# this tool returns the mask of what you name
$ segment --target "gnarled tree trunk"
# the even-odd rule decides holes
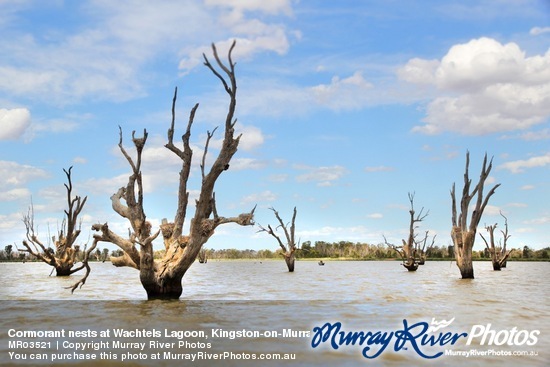
[[[64,211],[65,217],[62,222],[61,228],[58,232],[57,239],[54,235],[52,238],[55,246],[55,251],[46,247],[35,232],[33,204],[32,203],[27,214],[22,218],[26,228],[26,239],[22,243],[25,249],[17,249],[20,251],[29,253],[54,268],[57,276],[68,276],[82,269],[87,265],[83,264],[77,268],[73,268],[76,262],[76,258],[80,251],[80,247],[74,244],[76,241],[81,231],[81,223],[79,223],[78,218],[86,202],[87,197],[82,198],[79,196],[72,197],[72,192],[73,188],[71,175],[72,171],[72,166],[67,170],[63,169],[69,183],[64,184],[67,194],[67,209]]]
[[[270,208],[274,213],[279,223],[279,226],[283,229],[287,242],[287,246],[285,246],[279,236],[275,232],[269,224],[267,229],[260,225],[260,232],[266,232],[275,238],[282,250],[282,254],[285,260],[289,272],[294,272],[295,264],[295,253],[297,249],[297,246],[295,242],[295,221],[297,213],[297,210],[295,206],[291,223],[290,228],[285,225],[278,212],[274,208]]]
[[[221,82],[230,99],[224,127],[224,138],[218,156],[208,172],[204,168],[210,140],[216,131],[208,132],[201,164],[202,183],[199,197],[196,203],[195,216],[191,219],[189,235],[183,236],[182,231],[186,215],[189,195],[187,184],[191,168],[193,150],[190,146],[191,129],[198,104],[191,110],[186,130],[182,137],[183,148],[177,147],[173,141],[175,130],[175,105],[177,97],[177,87],[172,102],[172,121],[168,133],[168,141],[165,147],[182,159],[182,167],[179,174],[178,205],[174,220],[163,224],[154,234],[143,210],[143,191],[141,173],[141,155],[148,135],[145,130],[142,138],[136,138],[132,133],[132,138],[137,154],[135,162],[127,153],[122,144],[122,130],[120,134],[119,147],[133,170],[127,186],[120,189],[111,198],[113,209],[121,216],[128,219],[132,227],[129,238],[120,237],[109,229],[108,224],[97,224],[92,227],[97,233],[93,239],[114,243],[125,252],[122,256],[110,259],[115,266],[128,266],[138,269],[140,273],[140,279],[149,299],[178,299],[182,293],[182,278],[196,259],[202,247],[214,233],[217,226],[227,223],[236,223],[240,225],[253,225],[253,211],[234,217],[223,217],[218,215],[214,190],[215,183],[221,174],[229,168],[229,164],[238,147],[240,136],[234,137],[236,97],[237,86],[235,76],[235,64],[232,59],[232,52],[235,45],[235,41],[228,51],[228,66],[219,59],[216,47],[212,45],[213,54],[218,68],[214,67],[204,54],[204,63]],[[162,259],[153,260],[153,241],[161,232],[164,243],[165,253]]]
[[[492,263],[494,271],[500,271],[502,267],[506,267],[506,263],[507,259],[511,252],[511,250],[506,252],[506,247],[507,241],[510,236],[508,232],[507,218],[500,212],[501,216],[505,218],[505,230],[501,231],[504,239],[503,244],[501,248],[497,248],[495,245],[495,240],[494,231],[497,227],[497,224],[491,225],[485,227],[489,234],[489,242],[480,232],[480,235],[485,243],[488,250],[491,256]]]
[[[451,190],[452,206],[452,223],[451,238],[454,244],[455,258],[463,279],[474,279],[474,272],[472,260],[472,250],[474,245],[477,228],[489,199],[500,185],[500,184],[495,185],[487,194],[484,199],[483,194],[484,185],[492,168],[492,158],[487,166],[487,154],[485,154],[479,181],[470,194],[471,179],[469,177],[469,152],[466,153],[466,164],[464,176],[464,184],[460,206],[460,213],[457,217],[457,206],[455,192],[455,185],[454,183]],[[471,216],[470,222],[468,225],[468,213],[470,202],[477,194],[476,204]]]

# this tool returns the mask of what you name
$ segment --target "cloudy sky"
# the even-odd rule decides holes
[[[128,181],[129,167],[117,147],[121,125],[126,147],[132,152],[131,131],[150,132],[144,155],[145,212],[154,225],[175,215],[179,160],[164,147],[174,87],[178,86],[177,127],[182,135],[191,106],[200,102],[192,136],[195,158],[200,159],[207,131],[223,124],[228,100],[218,81],[202,64],[202,52],[209,53],[213,41],[223,54],[232,40],[237,40],[238,130],[243,134],[239,151],[215,187],[219,215],[233,216],[257,206],[256,221],[264,226],[275,222],[270,206],[289,221],[294,206],[298,207],[297,236],[303,241],[354,241],[380,243],[385,235],[390,242],[400,242],[408,230],[408,192],[415,192],[415,206],[430,211],[418,230],[437,234],[437,245],[450,245],[451,208],[450,189],[454,181],[461,193],[466,151],[470,151],[472,179],[477,179],[485,152],[493,159],[493,169],[486,185],[501,184],[488,205],[480,226],[503,222],[500,211],[508,217],[511,246],[539,248],[550,246],[550,4],[544,0],[355,1],[231,0],[117,1],[1,0],[0,9],[0,246],[21,242],[26,231],[21,219],[33,201],[38,234],[45,243],[60,225],[66,204],[63,169],[72,166],[74,191],[89,198],[83,212],[81,242],[89,241],[91,223],[106,222],[123,236],[129,225],[111,210],[109,197]],[[220,226],[206,248],[277,249],[277,244],[257,227]],[[200,173],[197,161],[192,172],[190,196],[196,198]],[[213,139],[213,155],[220,142],[220,132]],[[485,247],[479,238],[474,249]]]

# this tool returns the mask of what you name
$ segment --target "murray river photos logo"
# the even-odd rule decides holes
[[[392,331],[346,331],[340,322],[328,323],[313,328],[311,347],[315,349],[322,345],[327,345],[336,350],[344,346],[353,346],[361,348],[361,355],[368,359],[373,359],[381,355],[384,351],[393,349],[393,351],[412,350],[422,357],[428,359],[438,358],[444,354],[445,350],[461,341],[465,341],[465,346],[473,343],[477,345],[498,346],[506,345],[513,346],[534,346],[538,340],[539,330],[519,330],[515,327],[511,329],[495,330],[491,324],[481,325],[474,325],[469,332],[455,332],[443,330],[453,324],[454,319],[437,321],[433,318],[431,323],[425,322],[419,322],[411,324],[404,318],[403,323],[403,328]]]

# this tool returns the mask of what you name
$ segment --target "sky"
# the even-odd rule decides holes
[[[127,235],[129,224],[112,210],[109,197],[126,183],[131,170],[118,147],[120,125],[126,150],[133,155],[132,130],[140,136],[145,128],[149,135],[143,155],[144,210],[155,229],[164,217],[174,219],[180,160],[165,148],[174,88],[178,86],[176,137],[183,134],[192,105],[200,102],[191,136],[195,160],[189,184],[191,204],[198,195],[200,174],[199,163],[207,133],[220,126],[212,140],[207,162],[212,162],[220,145],[228,99],[217,78],[202,64],[202,53],[211,57],[211,42],[225,55],[231,42],[236,39],[237,131],[243,137],[229,168],[216,183],[217,210],[221,216],[234,216],[256,207],[256,223],[276,225],[272,207],[288,222],[297,207],[296,236],[301,241],[348,241],[366,243],[400,242],[409,232],[409,193],[414,193],[414,209],[430,213],[419,225],[418,234],[438,235],[434,244],[445,247],[451,244],[451,186],[456,182],[458,194],[462,191],[466,152],[470,151],[470,176],[476,184],[485,153],[494,161],[485,192],[500,182],[484,213],[478,232],[485,233],[484,226],[498,223],[497,229],[505,228],[501,212],[507,217],[510,237],[508,246],[542,248],[550,245],[550,3],[544,0],[353,1],[233,0],[116,1],[0,0],[0,248],[12,243],[20,247],[26,231],[22,219],[32,202],[36,232],[46,245],[62,223],[66,201],[64,168],[72,167],[74,193],[86,197],[79,243],[91,243],[91,224],[107,222],[119,235]],[[246,227],[231,224],[220,226],[205,248],[278,249],[276,241],[257,226]],[[474,250],[486,247],[478,236]],[[194,214],[194,205],[189,205],[187,218]],[[154,248],[163,248],[158,239]]]

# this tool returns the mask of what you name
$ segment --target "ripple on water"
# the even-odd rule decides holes
[[[5,330],[15,324],[22,329],[42,328],[54,330],[68,323],[79,328],[138,327],[188,329],[220,327],[237,330],[245,327],[271,329],[292,328],[309,330],[326,322],[340,321],[350,330],[394,330],[402,325],[404,317],[413,322],[456,318],[453,325],[457,330],[469,330],[475,324],[492,324],[494,328],[540,330],[542,335],[550,335],[547,300],[550,284],[546,279],[549,268],[548,263],[510,263],[506,271],[496,272],[485,268],[489,263],[474,264],[477,279],[461,280],[456,266],[445,262],[428,263],[414,274],[407,272],[396,262],[327,262],[327,266],[319,267],[316,262],[299,261],[293,274],[287,272],[283,261],[255,263],[237,262],[213,262],[192,266],[183,281],[184,292],[180,301],[147,301],[136,270],[128,268],[116,268],[106,263],[94,263],[86,285],[72,294],[64,288],[77,280],[79,276],[63,277],[49,277],[50,268],[43,263],[0,264],[0,276],[3,280],[0,295],[1,302],[0,329]],[[291,339],[281,342],[289,352],[302,353],[304,365],[312,365],[321,360],[327,365],[353,366],[366,363],[357,347],[334,351],[325,347],[308,354],[307,341],[300,343]],[[368,362],[370,366],[414,364],[419,361],[409,353],[385,353],[378,360]],[[448,358],[432,365],[475,365],[477,360]],[[540,338],[537,350],[542,352],[550,349],[548,338]],[[7,343],[5,333],[0,341],[0,351],[5,355]],[[488,364],[502,363],[503,359],[483,359]],[[545,365],[542,360],[532,360],[534,365]],[[262,341],[260,346],[268,348],[268,341]]]

